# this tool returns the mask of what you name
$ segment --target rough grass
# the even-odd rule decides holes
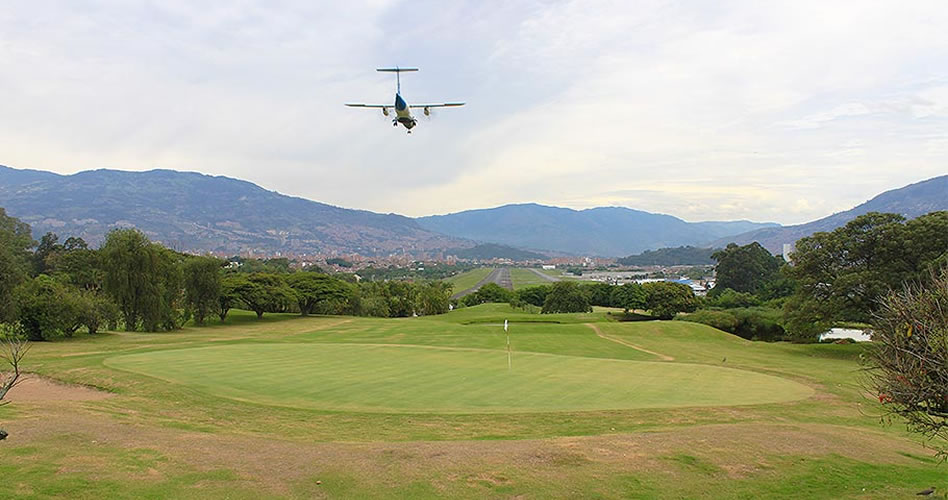
[[[907,498],[932,484],[946,490],[948,470],[900,426],[880,427],[872,402],[859,387],[858,345],[800,345],[749,342],[699,324],[680,322],[612,322],[603,310],[583,315],[528,315],[497,304],[463,309],[447,315],[422,318],[386,319],[269,315],[257,322],[251,313],[234,311],[225,324],[166,333],[109,333],[35,345],[28,360],[28,370],[68,382],[89,385],[113,392],[115,396],[99,401],[29,401],[0,407],[0,424],[11,436],[0,444],[0,497],[49,498],[365,497],[696,498]],[[742,405],[609,409],[601,404],[634,384],[624,371],[643,364],[744,374],[748,379],[789,381],[806,386],[813,395],[801,400]],[[477,388],[495,388],[502,383],[469,379],[486,365],[482,355],[505,370],[503,319],[510,319],[516,362],[534,360],[549,374],[511,383],[508,411],[450,413],[461,401],[468,409],[491,399],[490,393],[475,394]],[[334,402],[355,398],[361,408],[384,398],[390,406],[363,411],[275,401],[303,397],[307,379],[335,390]],[[574,397],[596,402],[597,409],[561,409],[565,402],[531,395],[565,376],[596,389]],[[419,386],[448,377],[440,397],[393,391],[399,380]],[[220,358],[198,377],[182,368],[190,356],[228,353],[245,355]],[[649,398],[667,404],[686,392],[693,381],[682,381]],[[599,336],[583,323],[593,323],[607,336],[675,359],[650,363],[651,355]],[[345,394],[346,381],[336,381],[351,365],[354,375],[374,382]],[[149,366],[147,375],[114,367],[123,360],[164,360]],[[390,390],[367,394],[392,365]],[[286,357],[283,363],[258,363],[270,349]],[[262,388],[240,386],[260,383],[261,372],[282,371]],[[238,388],[257,402],[235,399]],[[438,375],[426,378],[421,372],[438,368]],[[539,407],[517,408],[521,399]],[[400,358],[402,352],[414,352],[414,359]],[[557,412],[542,406],[556,403]]]
[[[518,289],[532,286],[553,284],[553,282],[538,275],[529,269],[521,268],[513,268],[510,271],[514,289]]]
[[[463,272],[446,280],[453,284],[453,291],[456,293],[472,288],[480,281],[488,276],[493,269],[484,267],[486,268],[479,268],[464,272]]]

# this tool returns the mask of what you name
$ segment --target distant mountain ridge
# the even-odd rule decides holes
[[[690,223],[676,217],[620,207],[603,207],[580,210],[548,206],[531,203],[507,205],[494,208],[465,211],[451,214],[416,218],[421,226],[429,230],[457,237],[543,251],[555,251],[576,255],[588,255],[609,257],[627,255],[658,248],[702,244],[718,238],[764,227],[779,226],[774,223],[761,223],[742,221]]]
[[[948,210],[948,175],[943,175],[884,192],[849,210],[841,212],[804,224],[771,228],[764,228],[733,236],[720,238],[705,246],[723,247],[732,242],[743,245],[756,241],[774,254],[783,253],[783,244],[793,244],[800,238],[822,231],[830,231],[844,225],[852,219],[869,212],[898,213],[910,219],[935,211]]]
[[[63,236],[79,236],[94,244],[101,242],[107,232],[115,227],[137,227],[153,239],[176,249],[229,252],[254,251],[264,253],[324,253],[339,252],[369,255],[412,254],[448,248],[465,248],[473,246],[473,242],[424,230],[411,218],[393,214],[386,215],[337,207],[269,191],[249,182],[225,177],[167,170],[136,172],[109,170],[86,171],[68,175],[0,166],[0,204],[12,215],[31,225],[36,236],[51,231]]]

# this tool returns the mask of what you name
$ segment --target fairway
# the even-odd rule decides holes
[[[549,285],[560,279],[538,269],[522,268],[515,268],[510,271],[513,282],[514,290],[531,286],[545,285]]]
[[[12,404],[0,407],[0,425],[10,436],[0,443],[0,498],[769,498],[906,498],[946,477],[930,452],[896,425],[883,428],[858,383],[863,346],[751,342],[701,324],[678,321],[619,322],[606,310],[573,314],[533,314],[500,303],[459,308],[447,314],[414,318],[370,318],[268,314],[261,321],[250,311],[233,310],[225,322],[168,333],[108,332],[33,345],[30,361],[31,375],[48,379],[16,388]],[[504,320],[509,320],[513,367],[508,372]]]
[[[709,365],[649,362],[518,352],[513,354],[513,369],[508,371],[506,354],[503,350],[359,344],[311,344],[282,343],[233,345],[159,351],[107,358],[106,366],[144,374],[225,397],[271,405],[312,409],[370,412],[428,412],[433,413],[532,412],[723,406],[775,403],[807,398],[813,390],[790,380],[764,374]]]
[[[470,270],[447,279],[454,287],[453,292],[458,293],[473,287],[488,275],[494,269],[487,267]]]

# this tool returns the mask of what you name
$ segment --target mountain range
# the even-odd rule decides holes
[[[0,204],[11,215],[31,224],[35,237],[51,231],[63,236],[79,236],[95,246],[101,242],[109,230],[120,227],[136,227],[154,240],[179,250],[202,251],[312,254],[317,253],[358,253],[363,255],[418,254],[448,248],[468,248],[475,245],[471,241],[435,233],[423,228],[413,219],[399,215],[347,209],[268,191],[252,183],[231,178],[167,170],[140,172],[97,170],[65,175],[42,171],[16,169],[0,166]]]
[[[884,192],[849,210],[837,213],[808,223],[788,226],[763,228],[732,236],[721,238],[710,244],[715,247],[722,247],[731,242],[743,245],[756,241],[773,253],[783,253],[783,244],[793,244],[796,240],[820,231],[830,231],[845,224],[858,216],[871,212],[898,213],[909,219],[935,211],[948,210],[948,175],[944,175]]]
[[[778,227],[776,223],[760,223],[744,221],[690,223],[676,217],[620,207],[603,207],[581,210],[532,204],[514,204],[500,207],[418,218],[422,228],[452,236],[538,250],[553,250],[574,255],[611,256],[627,255],[651,249],[704,244],[716,239],[766,227]]]
[[[486,242],[556,255],[621,256],[658,248],[686,246],[721,247],[732,241],[742,244],[757,240],[776,253],[785,244],[816,231],[830,230],[867,211],[899,212],[911,218],[934,210],[948,210],[948,176],[942,176],[881,194],[857,208],[806,224],[783,227],[776,224],[745,221],[687,222],[676,217],[620,207],[603,207],[580,210],[532,204],[522,204],[417,218],[343,208],[269,191],[250,182],[225,177],[167,170],[136,172],[101,169],[68,175],[0,166],[0,207],[32,226],[35,238],[50,230],[62,236],[79,236],[96,246],[113,227],[137,227],[152,239],[179,250],[231,253],[288,254],[435,255],[455,254]],[[483,246],[474,253],[497,252],[490,246]]]

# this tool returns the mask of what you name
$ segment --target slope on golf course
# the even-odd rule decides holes
[[[514,354],[512,368],[508,370],[506,353],[496,350],[395,345],[283,343],[230,345],[158,351],[108,358],[106,365],[201,389],[217,396],[274,405],[329,410],[401,412],[507,412],[558,411],[740,405],[783,402],[807,397],[814,392],[809,387],[780,377],[741,370],[699,364],[648,362],[520,352]]]

